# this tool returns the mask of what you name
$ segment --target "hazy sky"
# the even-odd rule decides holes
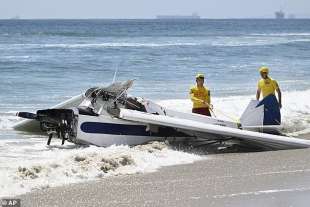
[[[202,18],[242,18],[273,17],[274,11],[278,10],[281,8],[288,14],[294,14],[298,17],[310,17],[310,0],[151,0],[115,0],[111,1],[105,0],[0,0],[0,18],[9,18],[18,15],[22,18],[153,18],[157,15],[162,14],[181,14],[185,15],[197,12]]]

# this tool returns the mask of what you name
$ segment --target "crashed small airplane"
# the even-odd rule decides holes
[[[48,139],[47,144],[49,145],[53,136],[62,139],[62,145],[66,140],[78,144],[88,144],[106,147],[112,145],[138,145],[151,141],[174,140],[187,140],[200,142],[206,144],[222,143],[229,142],[245,147],[252,147],[267,150],[292,149],[310,147],[310,140],[306,140],[292,137],[287,137],[282,135],[268,134],[276,131],[279,127],[279,123],[266,123],[266,119],[270,119],[270,115],[264,103],[266,100],[260,102],[252,100],[248,106],[240,119],[241,123],[227,121],[211,117],[204,116],[197,114],[180,112],[168,109],[144,98],[134,97],[128,96],[127,92],[133,83],[133,79],[122,83],[114,83],[106,87],[97,87],[88,89],[85,93],[74,97],[49,109],[39,110],[35,113],[23,112],[19,112],[17,116],[28,119],[17,123],[14,127],[15,130],[24,131],[32,133],[44,133],[48,135]]]

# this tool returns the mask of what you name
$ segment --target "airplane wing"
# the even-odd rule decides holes
[[[269,147],[273,149],[287,149],[306,148],[310,147],[310,140],[296,138],[269,134],[250,131],[233,128],[210,124],[205,123],[198,121],[190,120],[182,118],[171,117],[163,115],[158,115],[137,111],[126,109],[121,109],[119,117],[122,119],[139,122],[156,125],[170,127],[197,132],[206,134],[206,136],[209,134],[220,135],[224,137],[231,137],[243,141]]]

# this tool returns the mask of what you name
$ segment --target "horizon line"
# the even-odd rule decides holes
[[[187,20],[195,20],[193,21],[202,20],[252,20],[250,19],[257,20],[277,20],[281,21],[286,20],[296,20],[294,19],[301,20],[305,20],[310,19],[310,17],[299,17],[291,18],[277,19],[273,17],[233,17],[213,18],[207,18],[202,17],[195,19],[188,19],[184,18],[174,19],[173,18],[169,19],[170,18],[164,19],[159,19],[155,17],[151,18],[108,18],[110,17],[100,18],[102,17],[95,18],[89,17],[91,18],[73,18],[55,17],[49,17],[45,18],[0,18],[0,20],[162,20],[170,20],[174,21]]]

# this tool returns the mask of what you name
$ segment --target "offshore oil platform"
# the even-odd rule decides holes
[[[284,19],[285,17],[285,13],[281,10],[277,11],[275,13],[275,18],[278,19]]]

